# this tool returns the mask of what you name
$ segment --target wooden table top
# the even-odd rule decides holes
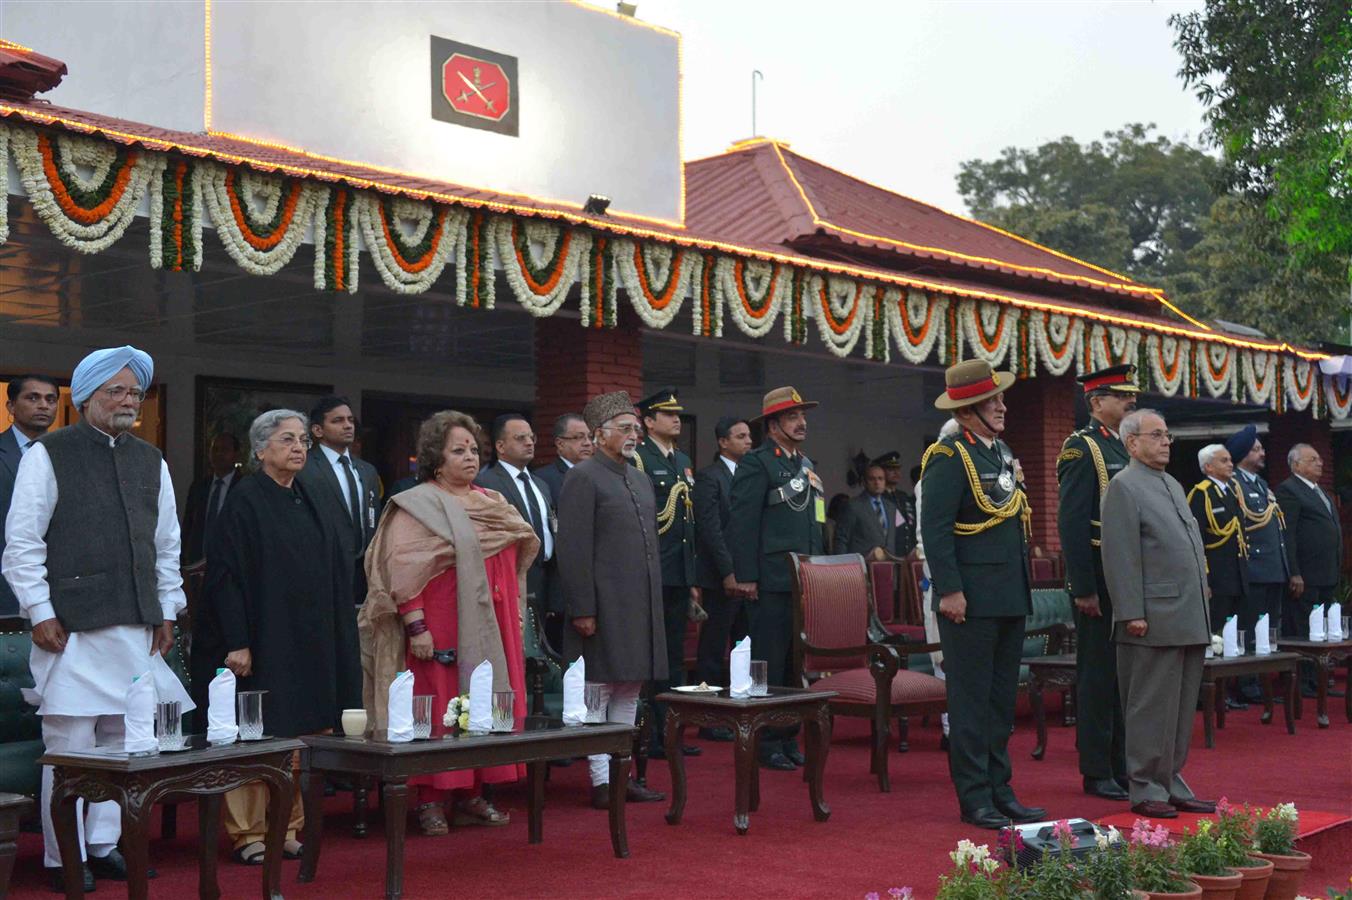
[[[435,752],[460,751],[468,752],[492,749],[526,749],[532,745],[579,737],[607,738],[632,737],[634,726],[615,723],[576,725],[564,725],[560,718],[526,717],[522,729],[510,732],[468,733],[449,734],[428,739],[405,742],[391,742],[385,739],[385,731],[376,732],[372,737],[351,737],[344,735],[307,735],[300,738],[311,749],[384,757],[416,756]]]
[[[680,691],[665,692],[654,699],[660,702],[677,703],[690,703],[732,709],[753,709],[780,706],[786,706],[830,700],[837,696],[837,692],[773,686],[768,688],[768,695],[739,698],[732,698],[728,688],[722,688],[715,693]]]
[[[259,756],[304,749],[304,745],[299,739],[285,738],[266,738],[256,741],[239,741],[229,744],[213,745],[208,743],[205,735],[190,735],[184,750],[133,755],[120,750],[98,749],[45,754],[38,760],[38,764],[123,772],[141,772],[188,766],[207,766],[224,762],[232,762]]]
[[[1335,641],[1316,641],[1304,639],[1278,638],[1278,647],[1288,647],[1298,651],[1321,651],[1333,649],[1338,650],[1352,650],[1352,638]]]

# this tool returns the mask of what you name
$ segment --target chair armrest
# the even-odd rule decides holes
[[[838,648],[826,648],[818,647],[809,643],[805,635],[801,635],[804,653],[817,656],[832,657],[848,657],[868,654],[876,648],[887,646],[885,645],[874,643],[864,645]]]
[[[1062,647],[1067,640],[1072,630],[1066,623],[1055,623],[1036,629],[1025,631],[1025,638],[1041,635],[1046,637],[1046,655],[1055,655],[1060,653]]]
[[[902,666],[902,662],[895,648],[889,645],[874,644],[869,649],[869,670],[875,681],[875,695],[882,706],[884,712],[890,719],[890,701],[892,681]]]

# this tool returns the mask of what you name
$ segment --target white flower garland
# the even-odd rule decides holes
[[[1203,385],[1212,397],[1218,397],[1230,390],[1235,378],[1236,363],[1233,348],[1222,344],[1211,342],[1199,343],[1196,349],[1199,372],[1198,382]]]
[[[1139,331],[1118,328],[1110,325],[1095,324],[1090,333],[1090,360],[1091,370],[1096,370],[1125,363],[1132,363],[1136,360],[1142,335]]]
[[[737,277],[737,258],[719,257],[715,270],[716,289],[722,293],[722,303],[739,329],[749,337],[758,338],[768,334],[779,316],[789,304],[792,291],[793,279],[791,269],[765,260],[741,260],[743,275],[740,288]],[[747,301],[756,308],[768,303],[764,313],[758,319],[744,308],[741,293],[745,291]],[[773,297],[769,293],[773,285]]]
[[[223,166],[203,163],[201,185],[206,208],[214,224],[218,236],[232,258],[251,275],[273,275],[290,261],[303,241],[317,210],[326,202],[328,190],[325,186],[302,181],[293,213],[285,232],[277,243],[266,249],[257,248],[250,244],[234,214],[227,184],[227,169]],[[240,204],[251,204],[256,197],[262,199],[264,208],[252,212],[255,220],[270,221],[287,195],[287,179],[239,167],[234,170],[235,193]]]
[[[10,130],[8,126],[0,122],[0,245],[8,240],[9,233],[8,210],[9,185],[8,180],[8,167],[10,136]]]
[[[1306,360],[1287,357],[1284,364],[1286,397],[1288,409],[1296,411],[1302,411],[1308,408],[1313,400],[1318,381],[1316,365]]]
[[[344,291],[352,295],[357,292],[359,275],[360,226],[358,208],[361,196],[348,189],[351,197],[344,223],[343,248],[344,252],[343,271]],[[328,253],[327,241],[328,231],[328,203],[331,197],[326,197],[317,209],[314,219],[314,239],[315,255],[313,271],[315,289],[321,291],[329,290]]]
[[[692,334],[699,336],[703,334],[705,325],[703,304],[704,300],[705,258],[702,253],[694,253],[690,278],[690,291],[692,302]],[[715,266],[711,263],[707,274],[710,280],[708,293],[710,328],[710,337],[722,338],[723,311],[723,299],[715,284]]]
[[[8,134],[16,165],[33,209],[63,244],[81,253],[91,254],[103,251],[121,237],[134,219],[148,185],[165,165],[165,156],[138,149],[127,151],[134,154],[132,171],[121,195],[109,213],[98,221],[86,224],[70,218],[57,202],[45,172],[37,133],[29,129],[11,129]],[[54,162],[68,178],[85,190],[93,190],[101,184],[116,157],[117,146],[104,140],[67,134],[53,134],[49,136],[54,145]],[[84,166],[93,170],[93,177],[86,178],[79,171]]]
[[[1186,339],[1166,335],[1152,334],[1147,337],[1147,348],[1146,353],[1150,370],[1151,385],[1155,391],[1169,397],[1175,396],[1188,384],[1190,347]],[[1175,376],[1169,377],[1167,369],[1172,364]]]
[[[661,329],[667,327],[680,311],[700,268],[700,258],[697,251],[689,248],[679,254],[680,270],[672,275],[672,269],[679,255],[671,245],[648,242],[637,244],[633,241],[616,239],[613,244],[616,277],[642,321],[650,327]],[[640,253],[648,285],[667,284],[670,277],[676,278],[672,296],[664,308],[658,309],[648,299],[649,292],[640,278],[635,252]],[[699,311],[696,315],[697,330]]]
[[[946,331],[946,320],[949,298],[941,295],[928,295],[916,289],[908,289],[903,301],[899,291],[889,294],[892,299],[885,305],[890,337],[904,360],[915,365],[923,364],[930,356],[937,342],[942,340]],[[911,334],[916,334],[916,340],[912,341]]]
[[[573,285],[577,282],[579,269],[591,244],[590,234],[583,229],[568,229],[562,225],[538,219],[515,219],[500,216],[492,225],[497,253],[506,279],[519,303],[533,316],[544,317],[552,315],[561,307]],[[524,253],[530,255],[530,262],[540,264],[553,259],[560,242],[567,236],[569,242],[565,257],[559,263],[561,270],[552,286],[539,292],[529,283],[528,274],[518,262],[516,246],[513,235],[514,228],[524,229],[525,245]],[[457,258],[463,257],[463,248]]]
[[[1280,357],[1272,353],[1251,350],[1242,353],[1240,357],[1244,391],[1249,402],[1259,405],[1271,406],[1274,402],[1281,379]]]
[[[1352,412],[1352,377],[1345,375],[1326,376],[1322,376],[1325,400],[1328,409],[1334,419],[1342,420],[1347,418]]]
[[[965,300],[960,303],[958,317],[959,327],[973,358],[982,360],[994,367],[1001,365],[1017,343],[1019,311],[1012,306],[974,300]],[[987,335],[995,334],[993,347],[987,347]]]
[[[202,168],[201,164],[190,164],[188,178],[192,196],[191,206],[184,211],[182,226],[192,244],[192,257],[185,261],[192,271],[200,271],[203,258],[202,240],[203,208],[202,197],[203,191]],[[150,182],[149,245],[150,264],[153,269],[162,269],[164,262],[163,233],[161,229],[164,210],[164,174],[171,162],[167,159],[161,173]]]
[[[419,271],[411,272],[401,266],[393,248],[389,246],[381,222],[380,197],[374,194],[362,193],[356,199],[357,213],[363,238],[373,263],[384,284],[393,291],[403,294],[419,294],[430,289],[454,255],[463,271],[463,248],[468,212],[460,207],[438,208],[429,203],[399,197],[392,202],[393,221],[388,223],[390,228],[399,228],[400,220],[414,222],[412,235],[402,235],[409,244],[418,244],[434,224],[438,214],[446,216],[438,242],[431,250],[433,257],[430,263]]]
[[[1035,312],[1029,318],[1029,336],[1033,351],[1030,355],[1030,365],[1035,371],[1039,358],[1048,373],[1055,376],[1064,375],[1074,367],[1078,374],[1082,369],[1083,346],[1085,327],[1084,320],[1061,314]],[[1060,356],[1055,352],[1053,344],[1063,347]]]
[[[861,334],[865,333],[872,318],[875,287],[852,279],[813,274],[805,280],[803,303],[811,305],[811,313],[816,321],[819,335],[830,351],[838,357],[844,358],[852,351]],[[830,326],[833,319],[837,323],[848,322],[840,333]]]

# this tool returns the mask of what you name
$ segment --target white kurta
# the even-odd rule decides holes
[[[146,626],[122,625],[69,634],[65,650],[54,654],[33,645],[30,660],[39,715],[87,716],[118,715],[125,713],[125,694],[133,678],[147,671],[154,631]],[[19,601],[20,613],[35,625],[55,617],[47,580],[45,536],[58,498],[58,487],[49,456],[44,446],[36,443],[24,453],[16,477],[10,509],[5,523],[6,543],[1,569]],[[186,605],[180,570],[180,536],[174,493],[167,466],[162,460],[155,539],[157,591],[164,619],[172,621]],[[91,523],[90,540],[98,540],[97,523]]]

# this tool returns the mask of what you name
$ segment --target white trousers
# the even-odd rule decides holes
[[[602,685],[607,712],[606,722],[634,725],[642,682],[626,682],[606,683]],[[609,784],[609,754],[596,754],[588,757],[591,782],[593,786]]]
[[[42,737],[47,752],[52,753],[99,748],[123,749],[124,743],[124,718],[120,715],[86,716],[44,715],[42,719]],[[102,859],[115,847],[121,835],[121,809],[114,800],[88,804],[81,799],[76,801],[77,823],[82,861],[91,855]],[[61,866],[60,852],[51,816],[50,803],[53,784],[53,770],[51,766],[43,766],[40,811],[44,842],[44,866],[52,868]]]

